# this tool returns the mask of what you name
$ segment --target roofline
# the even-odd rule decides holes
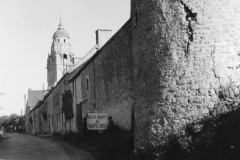
[[[51,88],[49,92],[48,92],[46,96],[45,95],[42,101],[38,101],[38,103],[29,111],[29,115],[32,111],[34,111],[41,106],[41,103],[42,105],[45,101],[54,90],[61,82],[68,74],[69,76],[69,73],[67,73],[58,81],[56,86]]]
[[[131,19],[129,19],[114,35],[98,50],[97,51],[86,63],[87,64],[84,64],[80,70],[72,77],[67,81],[70,82],[74,80],[75,78],[76,80],[76,78],[83,70],[84,69],[85,69],[88,64],[92,62],[92,60],[93,60],[107,47],[120,33],[124,28],[125,30],[125,28],[129,23],[130,25]]]
[[[45,95],[43,101],[44,101],[49,97],[50,93],[52,93],[54,90],[61,82],[69,73],[65,73],[67,74],[63,75],[63,77],[58,81],[56,86],[52,87],[49,91],[46,96]]]
[[[113,31],[110,29],[98,29],[94,32],[101,31]]]
[[[66,37],[70,39],[70,36],[54,36],[51,38],[60,37]]]
[[[70,82],[74,80],[86,67],[90,63],[107,47],[121,32],[129,23],[130,25],[131,19],[131,18],[114,34],[99,50],[96,51],[96,52],[92,57],[87,60],[85,64],[83,62],[83,65],[81,69],[76,73],[74,73],[76,74],[67,81]],[[68,75],[70,74],[68,73],[66,73],[57,83],[57,85],[53,87],[50,91],[51,92],[53,92],[56,87],[60,84],[63,79],[64,78]],[[37,109],[40,105],[40,104],[38,105],[37,103],[37,107],[36,105],[32,110],[30,110],[29,114],[33,111]],[[42,100],[41,104],[44,103],[44,102],[50,94],[49,94]],[[103,29],[103,30],[110,31],[112,30]],[[81,66],[82,65],[78,66],[81,67]]]

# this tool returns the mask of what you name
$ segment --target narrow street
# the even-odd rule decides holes
[[[53,139],[30,135],[14,133],[8,133],[10,134],[5,134],[1,140],[0,138],[0,159],[22,160],[93,160],[94,158],[88,153],[87,152],[72,146],[64,142],[55,140]]]

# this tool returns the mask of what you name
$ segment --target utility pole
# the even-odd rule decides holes
[[[26,98],[26,94],[24,94],[24,103],[25,115],[27,112],[27,108],[26,103],[27,105]]]
[[[43,84],[43,97],[44,95],[44,82]]]

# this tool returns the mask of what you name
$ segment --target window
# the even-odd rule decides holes
[[[87,76],[86,81],[86,88],[88,92],[89,89],[89,78]]]
[[[59,43],[59,38],[58,41]]]
[[[63,56],[64,59],[67,59],[67,54],[64,53]]]
[[[53,124],[54,118],[52,113],[52,127],[54,123]]]
[[[75,81],[73,81],[72,86],[72,90],[74,96],[75,93]]]
[[[65,43],[65,38],[64,41]]]

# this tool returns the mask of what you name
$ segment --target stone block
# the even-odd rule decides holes
[[[213,102],[217,102],[219,99],[217,95],[213,95],[211,98],[211,99]]]
[[[209,102],[208,106],[207,107],[211,109],[212,108],[214,108],[215,104],[214,102]]]

